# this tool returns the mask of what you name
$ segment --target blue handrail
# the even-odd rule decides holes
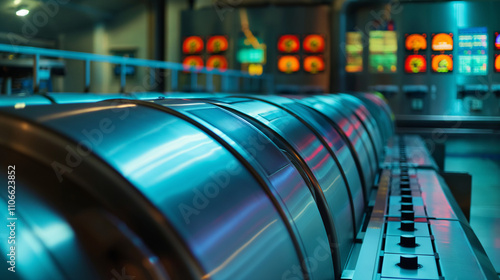
[[[207,88],[213,88],[213,75],[217,75],[221,76],[223,80],[230,78],[260,79],[266,81],[269,92],[273,84],[272,76],[266,74],[259,76],[253,76],[246,72],[234,70],[227,70],[221,71],[217,69],[209,69],[205,67],[187,67],[180,63],[134,58],[106,55],[95,54],[71,51],[60,50],[23,46],[0,44],[0,52],[14,53],[30,55],[34,55],[34,88],[36,92],[40,83],[40,79],[38,74],[40,69],[39,64],[40,57],[47,57],[80,60],[85,62],[85,85],[87,89],[90,84],[90,62],[106,62],[121,65],[121,90],[123,91],[125,87],[125,66],[129,65],[134,66],[148,67],[155,69],[163,69],[173,71],[171,77],[177,79],[177,71],[183,71],[193,73],[191,79],[196,81],[198,73],[207,74]],[[229,90],[232,87],[225,87],[223,82],[222,91]],[[172,84],[177,85],[177,80]]]

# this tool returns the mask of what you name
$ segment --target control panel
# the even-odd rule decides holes
[[[402,2],[385,4],[353,5],[347,8],[345,30],[340,41],[345,43],[345,50],[339,58],[341,63],[339,89],[343,91],[378,91],[386,97],[395,115],[405,118],[412,115],[449,116],[500,117],[500,97],[499,93],[500,75],[500,27],[495,13],[500,7],[500,1],[414,1]]]

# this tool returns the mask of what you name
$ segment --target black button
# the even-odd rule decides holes
[[[413,204],[409,203],[402,203],[401,206],[401,211],[413,211]]]
[[[415,231],[414,222],[415,221],[401,221],[400,230],[410,232]]]
[[[401,198],[401,202],[404,203],[412,203],[413,199],[411,195],[402,195]]]
[[[405,189],[409,189],[410,187],[410,182],[408,181],[404,181],[400,182],[400,187]]]
[[[401,195],[406,195],[411,196],[412,193],[410,189],[401,189]]]
[[[399,266],[404,269],[412,269],[412,270],[420,268],[419,267],[418,260],[418,256],[414,255],[401,255],[400,257],[400,261]]]
[[[408,211],[404,210],[406,211],[401,211],[401,220],[408,220],[413,221],[415,217],[414,212],[415,211]]]
[[[413,248],[417,246],[416,241],[416,237],[411,235],[401,235],[400,237],[400,241],[399,245],[406,248]]]
[[[408,182],[400,182],[400,187],[403,189],[409,189],[410,187],[410,183]]]

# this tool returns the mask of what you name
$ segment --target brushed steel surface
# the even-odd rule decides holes
[[[335,98],[338,98],[341,103],[346,106],[351,108],[355,115],[364,126],[369,134],[371,142],[375,148],[375,152],[377,163],[378,164],[383,156],[383,152],[384,146],[383,139],[381,133],[382,127],[379,127],[376,121],[366,107],[363,102],[357,98],[353,96],[348,94],[341,94],[330,95]]]
[[[436,186],[440,186],[441,182],[438,178],[439,175],[433,170],[418,170],[418,180],[419,184],[422,194],[422,199],[424,204],[425,204],[428,216],[431,217],[445,219],[457,219],[457,215],[455,213],[441,187]]]
[[[375,146],[370,139],[370,135],[361,122],[356,116],[354,112],[345,107],[342,103],[330,96],[322,95],[324,96],[317,96],[316,98],[321,101],[331,106],[339,112],[343,116],[348,119],[353,126],[355,130],[359,135],[365,146],[372,169],[373,174],[377,173],[378,169],[378,165],[376,157],[376,150]]]
[[[41,273],[46,277],[52,279],[76,279],[76,275],[83,278],[98,278],[98,272],[93,268],[91,260],[81,244],[76,231],[69,221],[68,217],[51,207],[47,201],[39,198],[30,188],[29,183],[34,183],[19,176],[19,166],[18,164],[16,186],[17,191],[16,212],[15,216],[9,216],[7,191],[3,192],[0,201],[2,217],[16,218],[6,222],[8,226],[12,221],[15,225],[14,243],[8,238],[10,230],[1,232],[3,237],[5,233],[5,241],[1,245],[2,252],[6,252],[0,259],[5,263],[10,260],[10,247],[15,245],[15,272],[8,271],[6,266],[2,264],[0,275],[1,279],[39,279]],[[7,152],[3,154],[11,162],[20,163]],[[6,172],[0,175],[1,182],[7,182]],[[9,245],[7,239],[11,241]]]
[[[399,236],[405,234],[407,234],[415,236],[428,236],[430,235],[428,225],[427,223],[416,222],[414,223],[415,231],[409,232],[400,230],[401,224],[400,222],[396,222],[391,221],[387,222],[387,235],[394,235]]]
[[[57,133],[36,123],[25,115],[35,116],[21,110],[6,109],[0,113],[0,145],[2,165],[15,164],[18,170],[15,180],[24,188],[18,188],[16,194],[19,199],[24,197],[26,201],[17,201],[24,208],[19,213],[26,215],[33,210],[35,216],[51,210],[54,215],[65,218],[62,224],[53,223],[48,226],[38,227],[33,235],[22,226],[18,229],[23,230],[31,240],[18,247],[30,251],[23,246],[34,246],[38,253],[43,253],[41,247],[32,239],[41,239],[49,249],[54,245],[61,251],[53,260],[62,260],[59,265],[71,270],[66,275],[65,279],[78,279],[92,272],[93,267],[86,267],[88,262],[83,258],[76,260],[71,258],[80,256],[78,252],[66,252],[64,246],[69,246],[73,237],[78,239],[81,247],[92,256],[92,261],[101,278],[112,277],[112,271],[122,271],[123,265],[128,264],[141,279],[169,278],[156,271],[163,266],[173,265],[176,271],[183,270],[182,276],[195,278],[197,268],[185,270],[190,258],[185,254],[177,254],[182,245],[170,230],[160,224],[161,215],[144,200],[142,196],[119,175],[97,157],[82,152],[82,146]],[[36,220],[37,225],[46,224],[47,220]],[[36,197],[35,201],[29,203],[28,197]],[[31,273],[30,277],[40,278],[38,274]],[[50,209],[45,210],[43,204],[50,205]],[[159,253],[156,257],[147,251]],[[70,238],[71,231],[77,234]],[[54,242],[61,238],[61,244]],[[46,218],[52,219],[49,214]]]
[[[354,93],[353,95],[361,100],[373,116],[377,122],[380,129],[383,137],[383,141],[384,145],[393,137],[395,132],[393,120],[393,114],[391,110],[384,97],[379,95],[367,93]]]
[[[458,221],[438,220],[432,220],[430,221],[432,233],[435,237],[435,242],[436,250],[440,255],[441,270],[444,277],[452,279],[495,279],[493,278],[487,278],[478,263],[478,260],[472,251],[471,246],[462,230],[460,223]]]
[[[392,217],[401,217],[401,206],[399,205],[390,205],[389,208],[387,215],[387,216]],[[413,210],[415,215],[415,218],[421,217],[425,217],[427,216],[424,209],[424,206],[413,206]]]
[[[360,250],[359,257],[354,274],[352,279],[357,280],[375,279],[378,272],[380,251],[382,248],[382,240],[384,233],[385,212],[388,204],[387,198],[389,190],[390,176],[390,170],[382,170],[381,176],[376,195],[374,207],[366,231],[362,246]]]
[[[347,185],[356,221],[355,232],[359,230],[365,211],[365,200],[359,174],[357,170],[353,156],[349,150],[346,143],[337,130],[328,122],[326,118],[313,109],[288,98],[277,96],[255,96],[251,98],[254,98],[265,101],[270,102],[287,110],[297,118],[310,127],[311,129],[325,145],[340,169],[343,178]]]
[[[44,96],[42,95],[32,95],[30,96],[2,96],[0,99],[0,107],[13,107],[17,105],[18,107],[21,106],[21,107],[29,105],[45,105],[52,104],[52,102]]]
[[[297,119],[282,109],[271,104],[255,100],[239,98],[226,98],[221,100],[213,100],[214,104],[237,111],[249,118],[266,126],[273,131],[276,135],[281,135],[284,141],[288,142],[294,151],[307,166],[314,178],[315,182],[315,187],[320,191],[317,195],[324,196],[324,201],[317,197],[316,204],[324,203],[326,208],[330,210],[331,219],[333,228],[329,229],[333,235],[334,249],[338,255],[334,257],[334,261],[340,261],[339,267],[342,268],[346,263],[354,237],[353,213],[346,186],[343,180],[338,167],[326,148],[312,131]],[[329,215],[324,212],[323,215]]]
[[[107,102],[96,104],[86,104],[61,106],[57,108],[33,108],[28,112],[14,112],[21,115],[25,114],[47,127],[62,132],[77,142],[86,140],[91,145],[84,131],[92,131],[104,121],[113,129],[112,133],[104,134],[99,144],[91,146],[94,153],[105,160],[128,180],[157,207],[187,245],[205,271],[207,277],[214,279],[224,279],[242,277],[279,278],[291,267],[300,265],[292,240],[280,215],[268,196],[263,191],[259,181],[230,153],[224,147],[194,126],[185,121],[161,111],[129,104],[118,105]],[[279,264],[273,261],[280,258]]]
[[[421,236],[415,237],[417,246],[418,247],[410,248],[403,247],[399,245],[400,241],[400,236],[386,236],[384,249],[385,253],[405,254],[428,255],[434,255],[434,251],[432,245],[430,237]]]
[[[400,207],[401,201],[401,196],[390,196],[389,199],[389,205],[396,205],[394,206]],[[412,197],[413,202],[411,203],[415,206],[425,206],[424,201],[422,197]]]
[[[367,197],[367,195],[371,189],[375,175],[372,169],[371,162],[369,159],[368,151],[363,141],[353,125],[351,123],[349,119],[340,114],[336,109],[321,101],[313,97],[301,97],[297,96],[296,98],[309,107],[313,108],[327,117],[338,127],[338,130],[342,131],[345,136],[349,141],[349,145],[351,152],[355,155],[355,159],[357,162],[358,170],[363,177],[365,197]]]
[[[418,255],[418,263],[423,266],[417,270],[404,269],[396,265],[399,263],[401,254],[393,254],[385,253],[382,266],[381,277],[387,277],[403,279],[429,279],[436,280],[440,279],[439,276],[436,263],[434,256]]]
[[[113,99],[133,99],[135,96],[124,94],[118,94],[120,93],[112,94],[103,94],[87,93],[83,94],[79,93],[48,93],[47,96],[53,100],[58,104],[84,103],[89,103],[96,102],[104,100]]]
[[[319,210],[316,205],[313,195],[298,170],[270,139],[255,127],[240,117],[215,105],[184,100],[175,100],[169,99],[154,102],[173,109],[193,119],[212,131],[220,131],[221,137],[227,137],[227,143],[235,148],[240,149],[239,153],[243,155],[252,165],[262,169],[262,176],[269,180],[271,191],[280,202],[280,206],[287,212],[287,216],[294,227],[296,236],[299,240],[304,257],[303,262],[310,279],[328,279],[334,276],[332,257],[328,248],[323,248],[324,243],[328,245],[328,238]],[[316,261],[313,268],[311,262],[305,262],[304,260],[317,258],[318,247],[321,251],[321,259]],[[297,272],[291,267],[287,272],[292,275]]]

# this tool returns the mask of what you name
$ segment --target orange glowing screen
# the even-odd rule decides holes
[[[453,50],[453,41],[452,34],[440,33],[438,34],[433,35],[432,42],[432,50],[435,51],[449,51]]]
[[[216,35],[218,36],[213,36],[208,39],[207,44],[207,52],[212,53],[218,53],[226,51],[228,48],[228,41],[226,37],[221,35]]]
[[[500,72],[500,55],[497,55],[495,59],[494,68],[495,68],[495,72]]]
[[[405,44],[406,49],[410,51],[414,51],[425,50],[427,49],[427,45],[426,34],[411,34],[406,37]]]
[[[288,53],[295,53],[299,51],[300,46],[300,42],[298,36],[294,35],[284,35],[279,38],[278,43],[278,50],[279,52]]]
[[[228,65],[228,63],[225,57],[221,55],[213,55],[209,57],[206,64],[207,69],[211,70],[213,69],[217,69],[221,71],[223,71],[227,69]]]
[[[305,52],[312,53],[319,53],[324,51],[325,47],[325,40],[323,36],[316,34],[310,34],[312,35],[307,35],[304,39],[303,44],[303,48]]]
[[[202,68],[204,64],[201,56],[187,56],[183,61],[184,68],[186,69],[193,68],[198,69]]]
[[[204,45],[202,38],[198,36],[190,36],[185,39],[183,43],[182,50],[184,54],[195,54],[199,53],[203,51]]]
[[[441,73],[445,73],[453,71],[453,63],[452,56],[450,55],[440,54],[442,55],[437,55],[433,56],[432,61],[432,70],[435,72]]]
[[[408,73],[419,73],[426,72],[427,66],[425,56],[421,55],[410,55],[406,57],[405,64],[405,72]]]
[[[281,56],[278,61],[278,68],[280,72],[286,73],[288,74],[296,72],[300,70],[300,64],[299,60],[297,56],[288,55],[286,56]]]
[[[325,67],[325,63],[322,57],[318,56],[307,56],[304,60],[304,64],[303,66],[305,71],[312,74],[316,74],[316,73],[324,71]]]

